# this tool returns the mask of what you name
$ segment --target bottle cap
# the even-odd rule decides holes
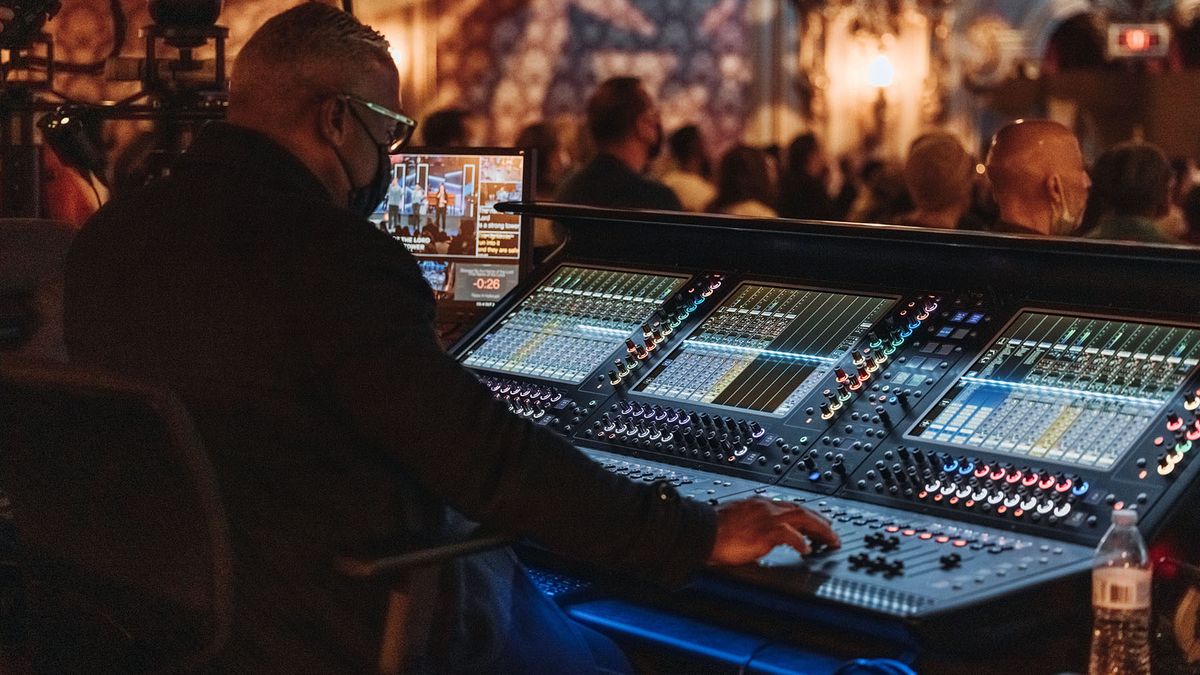
[[[1124,527],[1135,526],[1138,520],[1138,515],[1137,511],[1130,509],[1121,509],[1112,511],[1112,523],[1117,526]]]

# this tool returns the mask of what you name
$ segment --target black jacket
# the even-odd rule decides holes
[[[263,135],[228,124],[212,124],[202,132],[171,176],[107,205],[82,229],[69,254],[66,277],[66,335],[71,358],[166,383],[184,399],[212,456],[231,523],[236,559],[237,634],[229,658],[231,670],[309,672],[370,670],[376,660],[384,608],[383,594],[342,581],[331,571],[331,556],[342,550],[402,538],[414,522],[425,535],[445,528],[447,505],[476,521],[526,536],[562,553],[640,574],[667,584],[681,584],[704,563],[716,534],[713,510],[679,498],[667,487],[638,484],[605,472],[566,442],[508,412],[438,345],[431,326],[434,307],[430,290],[405,246],[333,203],[322,185],[296,158]],[[443,633],[469,632],[471,623],[454,614],[469,604],[484,615],[504,609],[474,587],[472,598],[442,597]],[[458,645],[486,642],[481,635],[440,635]]]
[[[563,182],[557,196],[558,200],[567,203],[613,208],[652,209],[682,211],[679,199],[670,188],[633,171],[623,162],[610,154],[600,153]]]

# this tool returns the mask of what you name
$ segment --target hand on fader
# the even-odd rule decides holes
[[[716,507],[718,523],[715,543],[708,562],[712,565],[738,565],[755,561],[779,545],[789,545],[803,555],[811,551],[810,541],[833,548],[840,548],[840,540],[833,530],[829,521],[822,516],[804,507],[792,503],[776,502],[762,498],[753,498],[722,504]]]

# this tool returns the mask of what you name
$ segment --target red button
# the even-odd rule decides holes
[[[912,529],[906,529],[902,531],[902,534],[906,536],[911,536],[915,534],[916,534],[916,530]]]
[[[968,542],[962,539],[957,539],[953,541],[953,546],[958,547],[963,547],[967,546]]]
[[[1048,476],[1040,482],[1039,481],[1038,487],[1044,490],[1049,489],[1055,484],[1055,480],[1052,476]]]
[[[932,538],[934,536],[930,533],[926,532],[919,535],[918,535],[920,539],[924,540],[928,540]]]
[[[1025,476],[1022,481],[1022,484],[1028,487],[1034,485],[1039,479],[1039,475],[1035,472],[1031,472]]]
[[[935,541],[938,543],[946,543],[949,541],[949,537],[944,535],[940,536],[938,536]]]
[[[887,526],[885,529],[887,532],[892,533],[898,532],[900,528],[896,526]]]

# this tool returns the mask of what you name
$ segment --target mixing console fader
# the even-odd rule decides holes
[[[1200,472],[1191,460],[1200,435],[1200,292],[1171,280],[1200,277],[1195,256],[1133,255],[1129,249],[1084,242],[1040,242],[1024,247],[990,236],[795,223],[757,230],[742,221],[693,224],[682,216],[647,215],[627,222],[625,214],[554,205],[547,214],[570,219],[575,232],[561,257],[506,300],[457,347],[454,354],[517,414],[561,433],[606,469],[637,481],[670,483],[683,497],[714,503],[755,496],[804,504],[832,518],[845,546],[805,557],[781,547],[756,564],[722,575],[729,582],[901,619],[908,627],[1041,592],[1050,586],[1075,589],[1114,508],[1138,508],[1143,530],[1152,535],[1164,525]],[[886,264],[866,264],[864,253],[886,251]],[[1019,607],[1007,613],[1016,622],[1029,616]]]

